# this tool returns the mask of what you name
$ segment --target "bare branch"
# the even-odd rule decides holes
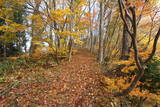
[[[127,31],[128,32],[131,37],[132,35],[132,34],[129,29],[128,25],[125,18],[124,17],[123,13],[121,0],[118,0],[119,7],[120,11],[120,15],[126,27]]]
[[[153,47],[152,51],[150,55],[144,62],[144,64],[148,63],[153,57],[155,54],[157,47],[158,40],[160,36],[160,27],[156,35],[154,40]]]

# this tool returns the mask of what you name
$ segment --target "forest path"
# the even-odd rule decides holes
[[[6,103],[11,105],[11,104],[15,103],[17,106],[22,107],[54,107],[52,106],[59,107],[91,107],[98,106],[102,105],[101,101],[103,97],[102,87],[100,82],[102,75],[100,71],[100,68],[97,62],[96,63],[96,58],[92,55],[86,50],[82,49],[80,49],[76,55],[73,55],[71,62],[65,62],[59,66],[55,68],[48,71],[43,70],[38,73],[33,72],[27,73],[26,73],[24,78],[23,76],[23,81],[27,81],[26,82],[22,82],[19,86],[15,88],[7,95],[3,97],[2,98],[2,103],[0,100],[0,104],[2,105]]]

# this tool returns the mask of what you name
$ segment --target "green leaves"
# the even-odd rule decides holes
[[[141,81],[145,84],[140,87],[147,89],[151,92],[153,93],[157,93],[157,89],[158,91],[160,88],[160,83],[159,85],[160,81],[160,68],[159,70],[160,63],[160,59],[159,59],[155,57],[147,66],[148,67],[145,71],[144,75],[141,80]]]

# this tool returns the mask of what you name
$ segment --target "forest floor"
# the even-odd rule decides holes
[[[107,99],[106,99],[103,91],[103,87],[101,85],[102,73],[100,72],[100,68],[97,62],[96,63],[96,58],[87,51],[81,49],[77,54],[73,55],[72,60],[71,62],[64,62],[61,64],[57,66],[53,65],[50,67],[37,67],[24,69],[24,68],[19,69],[20,71],[15,73],[8,76],[6,80],[7,81],[5,84],[1,84],[0,87],[0,106],[3,107],[55,107],[88,107],[103,106],[107,107]]]

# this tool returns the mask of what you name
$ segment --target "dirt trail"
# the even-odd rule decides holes
[[[49,71],[44,71],[38,74],[36,73],[32,73],[26,74],[27,76],[23,79],[25,80],[31,78],[36,78],[34,81],[21,83],[18,87],[14,88],[10,93],[5,96],[2,97],[2,101],[0,101],[0,104],[3,105],[8,104],[9,106],[14,105],[21,107],[74,107],[90,107],[99,106],[101,102],[99,96],[102,97],[103,95],[100,84],[100,79],[101,73],[98,71],[100,70],[95,57],[91,55],[88,51],[84,50],[80,50],[77,54],[72,57],[72,61],[70,62],[65,62],[59,66],[51,72]]]

